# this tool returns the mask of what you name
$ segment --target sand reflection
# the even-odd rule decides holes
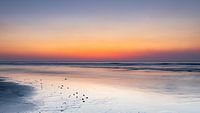
[[[81,113],[97,113],[100,111],[103,113],[130,112],[161,113],[165,112],[176,113],[180,112],[183,113],[197,113],[199,112],[197,108],[200,104],[200,100],[199,96],[200,92],[200,79],[197,72],[190,73],[186,72],[182,73],[172,72],[146,71],[127,71],[118,69],[98,68],[87,68],[64,66],[5,66],[0,68],[1,72],[1,76],[6,76],[12,81],[18,82],[18,83],[32,86],[35,90],[35,94],[30,100],[32,103],[38,105],[31,111],[36,113],[41,112],[64,112],[68,113],[72,112]],[[15,68],[15,71],[12,69]]]

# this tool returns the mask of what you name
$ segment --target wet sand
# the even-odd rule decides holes
[[[9,113],[22,112],[33,109],[34,105],[33,103],[27,101],[27,98],[32,95],[33,89],[33,87],[26,85],[22,85],[14,82],[8,81],[6,80],[9,78],[1,77],[0,78],[0,109],[1,113]]]
[[[198,72],[174,72],[152,71],[136,71],[106,68],[86,68],[66,66],[25,66],[10,66],[5,65],[0,67],[1,87],[4,86],[4,90],[7,89],[11,98],[9,98],[5,93],[0,97],[6,97],[10,99],[10,101],[6,101],[1,98],[2,102],[0,112],[7,113],[17,113],[19,109],[19,113],[95,113],[169,113],[200,113],[198,107],[200,104],[200,77]],[[11,102],[12,99],[16,102]],[[2,84],[6,83],[6,85]]]

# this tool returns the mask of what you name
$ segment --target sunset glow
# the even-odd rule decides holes
[[[11,59],[17,60],[30,59],[54,59],[70,61],[82,60],[93,61],[107,61],[111,60],[130,61],[141,59],[145,60],[155,55],[155,57],[160,54],[168,53],[168,55],[175,54],[172,58],[173,60],[177,57],[189,61],[200,59],[200,33],[200,28],[199,1],[191,0],[194,2],[186,1],[181,2],[175,1],[168,1],[162,2],[155,0],[151,2],[125,0],[124,2],[118,1],[115,2],[111,0],[108,1],[94,2],[87,0],[83,3],[82,1],[62,1],[58,2],[52,1],[35,1],[29,2],[21,0],[22,1],[1,1],[0,6],[1,7],[0,14],[0,60]],[[163,60],[162,58],[158,58],[158,60]],[[70,7],[73,3],[74,7]],[[182,56],[183,52],[186,56]]]

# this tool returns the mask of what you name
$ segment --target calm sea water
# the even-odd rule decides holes
[[[14,85],[21,85],[30,87],[30,94],[25,95],[18,86],[19,91],[5,90],[0,81],[0,90],[16,96],[15,98],[3,99],[5,97],[0,97],[0,112],[10,113],[11,112],[40,113],[61,113],[59,112],[68,113],[200,113],[200,63],[182,62],[148,62],[143,63],[139,62],[97,62],[93,63],[83,62],[79,63],[75,62],[0,62],[0,77],[4,79],[5,82],[17,83]],[[29,109],[25,109],[28,105]]]

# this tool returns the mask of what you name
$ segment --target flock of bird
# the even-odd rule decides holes
[[[52,84],[47,87],[52,87],[52,89],[56,87],[56,89],[54,89],[54,92],[48,91],[46,90],[48,90],[48,88],[46,89],[45,83],[43,79],[38,79],[40,80],[36,80],[33,82],[28,82],[27,83],[31,84],[34,87],[32,88],[36,88],[38,89],[46,94],[46,92],[49,92],[51,94],[44,96],[43,94],[44,98],[44,99],[40,101],[44,101],[42,102],[45,103],[45,98],[58,97],[60,97],[61,101],[59,100],[58,99],[56,103],[61,103],[59,104],[55,104],[55,106],[54,106],[57,110],[58,111],[63,112],[68,109],[71,103],[72,105],[72,102],[76,103],[77,105],[77,102],[81,102],[84,103],[90,98],[85,94],[78,91],[74,91],[74,92],[69,91],[70,89],[70,87],[66,85],[60,83],[60,84],[56,86],[55,84]],[[40,108],[39,112],[37,113],[42,113],[47,111],[49,110],[48,108],[42,109]],[[69,80],[66,76],[63,80],[67,82]],[[26,83],[26,81],[28,79],[24,79],[25,84]],[[37,87],[34,86],[36,85]],[[41,94],[43,93],[38,93]],[[61,105],[59,106],[56,105]],[[70,99],[71,101],[69,101]],[[80,101],[77,101],[78,100]]]

